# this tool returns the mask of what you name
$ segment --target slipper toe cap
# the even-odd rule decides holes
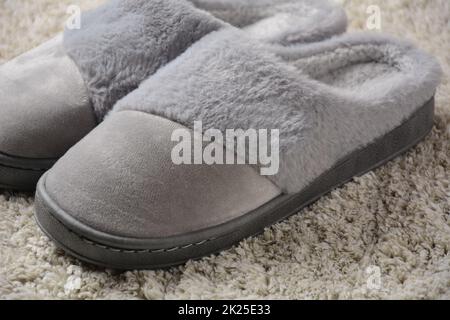
[[[80,75],[76,65],[64,54],[61,37],[57,37],[37,48],[5,64],[0,67],[0,132],[0,152],[12,156],[23,158],[57,158],[61,156],[74,144],[96,126],[96,120]]]
[[[246,165],[175,165],[171,159],[171,152],[175,142],[170,141],[173,131],[183,126],[163,118],[135,111],[122,111],[111,114],[106,120],[66,154],[47,174],[45,180],[45,191],[58,207],[77,221],[97,231],[114,236],[133,238],[154,239],[188,234],[227,222],[261,206],[279,195],[281,191],[267,178],[259,175],[258,171]]]

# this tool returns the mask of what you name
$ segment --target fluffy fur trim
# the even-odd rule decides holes
[[[204,129],[280,129],[280,173],[270,178],[287,193],[298,192],[318,176],[352,151],[364,146],[397,126],[432,97],[439,82],[441,71],[436,60],[409,44],[390,38],[366,33],[342,36],[324,43],[312,44],[303,48],[276,50],[276,54],[271,53],[259,43],[246,38],[238,31],[229,29],[216,32],[205,37],[177,59],[160,70],[137,89],[117,104],[114,111],[127,110],[137,110],[165,117],[190,127],[197,121],[203,121]]]
[[[248,36],[270,43],[286,45],[295,43],[320,40],[346,30],[346,16],[341,8],[324,0],[264,0],[260,1],[240,0],[190,0],[195,4],[182,0],[111,0],[104,5],[82,15],[80,30],[66,30],[64,36],[64,44],[66,51],[79,68],[89,93],[97,117],[100,121],[118,100],[133,90],[145,79],[186,50],[189,46],[210,32],[228,26],[227,22],[244,28]],[[219,18],[214,17],[209,11]]]
[[[193,43],[212,31],[220,28],[226,24],[205,12],[197,9],[185,1],[169,0],[112,0],[94,10],[83,14],[81,20],[81,30],[66,30],[64,36],[64,45],[67,53],[74,61],[79,68],[84,79],[97,115],[100,121],[105,114],[114,104],[118,100],[136,88],[143,81],[164,65],[182,53]]]

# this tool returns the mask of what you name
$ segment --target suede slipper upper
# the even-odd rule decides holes
[[[181,0],[112,0],[92,11],[82,14],[80,29],[66,30],[64,34],[13,60],[0,67],[0,173],[0,187],[15,187],[21,189],[33,189],[38,177],[72,146],[97,125],[116,102],[134,89],[162,66],[174,59],[202,37],[213,31],[230,27],[229,23],[241,27],[250,37],[270,43],[285,45],[317,41],[346,30],[346,17],[341,8],[324,0],[267,0],[261,1],[239,0],[193,0],[189,2]]]
[[[408,43],[383,36],[365,33],[345,35],[326,41],[295,48],[279,49],[254,41],[239,30],[229,29],[212,33],[204,37],[184,53],[141,84],[139,88],[118,102],[102,124],[76,145],[41,179],[37,192],[37,219],[44,231],[64,249],[85,261],[115,268],[154,268],[172,265],[221,250],[296,212],[325,193],[354,177],[380,165],[416,144],[430,131],[433,124],[433,97],[440,78],[440,67],[434,59]],[[226,165],[216,164],[174,164],[172,153],[176,144],[172,138],[174,130],[182,128],[192,130],[196,121],[202,121],[202,131],[213,129],[225,135],[228,129],[279,130],[279,170],[271,176],[261,176],[262,163]],[[227,144],[225,152],[232,152]]]

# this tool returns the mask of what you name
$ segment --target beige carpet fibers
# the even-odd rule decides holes
[[[0,297],[8,299],[72,298],[77,299],[145,298],[150,299],[203,298],[276,298],[314,299],[321,298],[337,299],[354,298],[450,298],[450,82],[450,1],[446,0],[376,0],[343,1],[349,15],[352,29],[365,29],[369,13],[376,12],[369,5],[380,5],[382,30],[414,41],[424,49],[438,57],[445,72],[443,83],[437,94],[437,113],[435,130],[425,141],[402,157],[330,194],[303,212],[265,231],[263,235],[246,241],[216,257],[210,257],[165,271],[145,271],[120,273],[93,268],[67,256],[55,247],[38,229],[33,219],[33,198],[22,194],[0,193]],[[78,1],[28,0],[0,0],[0,62],[4,62],[49,38],[60,30],[65,19],[67,5]],[[93,6],[101,1],[82,0],[82,7]]]

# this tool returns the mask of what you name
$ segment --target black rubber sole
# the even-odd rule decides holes
[[[161,239],[134,239],[113,236],[96,231],[74,220],[49,197],[45,189],[45,174],[39,182],[36,197],[36,219],[42,230],[64,250],[79,259],[95,265],[117,269],[155,269],[181,264],[190,259],[195,259],[221,251],[230,247],[243,239],[260,233],[267,227],[296,213],[322,196],[352,179],[378,167],[401,154],[417,144],[432,130],[434,119],[434,99],[432,99],[401,125],[366,147],[352,153],[318,178],[300,193],[293,195],[284,195],[241,217],[219,226],[180,236]]]
[[[0,189],[4,189],[18,191],[34,191],[39,180],[42,175],[51,168],[56,161],[56,159],[36,159],[16,157],[0,153]]]

